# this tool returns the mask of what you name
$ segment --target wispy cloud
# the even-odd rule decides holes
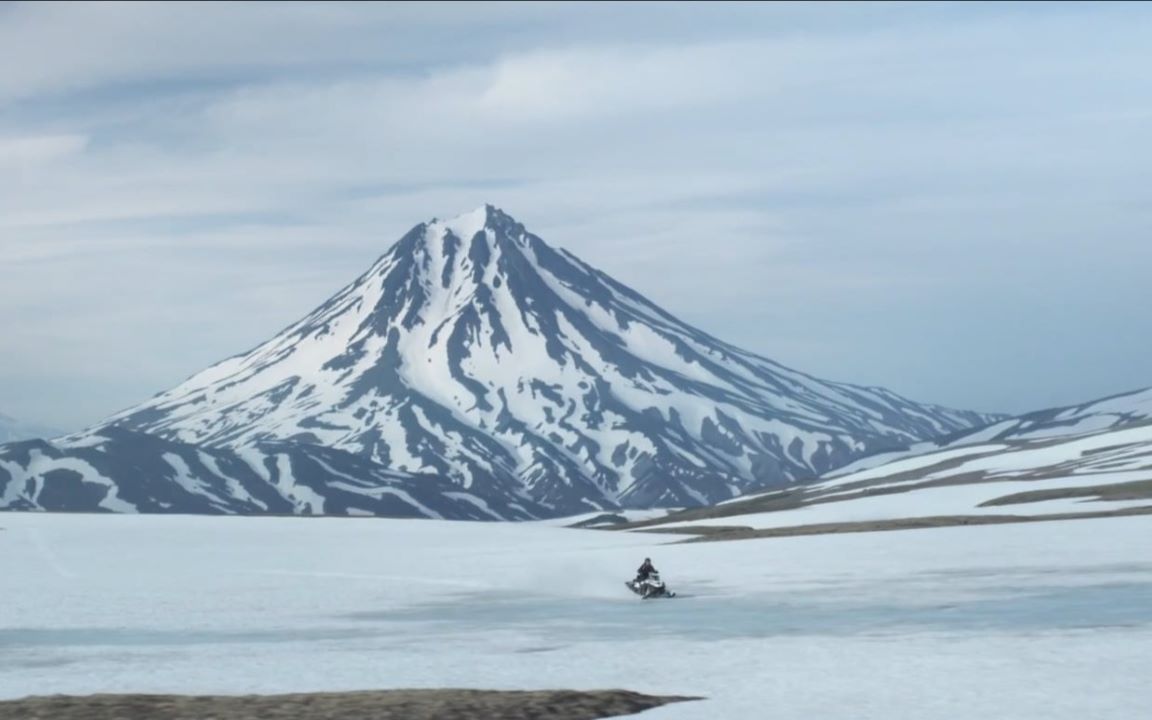
[[[87,144],[86,136],[74,134],[67,135],[50,135],[15,137],[0,137],[0,168],[12,171],[26,170],[29,166],[45,164],[71,156],[83,150]]]

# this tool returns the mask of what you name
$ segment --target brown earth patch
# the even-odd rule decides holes
[[[661,697],[620,690],[588,691],[498,691],[455,689],[429,689],[235,696],[199,696],[138,694],[34,697],[0,702],[0,716],[8,720],[431,720],[588,720],[634,714],[669,703],[701,699],[675,696]]]
[[[741,515],[792,510],[827,503],[850,502],[861,498],[909,493],[924,489],[966,485],[989,484],[1006,478],[989,478],[985,472],[968,472],[939,479],[893,485],[874,485],[853,490],[847,486],[825,489],[818,486],[803,486],[757,495],[749,498],[720,505],[698,508],[672,513],[664,517],[596,528],[609,531],[657,530],[665,524],[690,522],[707,519],[732,518],[733,526],[737,526]],[[1070,490],[1046,490],[1028,491],[985,502],[981,506],[1021,503],[1070,497],[1096,497],[1113,501],[1152,498],[1152,481],[1139,481],[1131,483],[1085,487],[1081,493]],[[1067,472],[1056,467],[1012,477],[1011,481],[1039,481],[1067,477]],[[677,532],[669,529],[662,532]],[[1091,492],[1094,488],[1102,492]]]
[[[733,526],[716,527],[711,526],[642,529],[641,532],[661,534],[689,534],[697,536],[680,542],[702,542],[828,534],[888,531],[959,526],[1042,522],[1051,521],[1147,515],[1152,515],[1152,505],[1142,507],[1102,511],[1092,511],[1034,516],[1010,515],[940,516],[870,521],[814,524],[777,528],[761,529]]]
[[[608,531],[635,530],[657,527],[666,524],[737,516],[746,514],[796,509],[809,504],[810,496],[804,488],[795,488],[762,494],[730,504],[695,508],[676,512],[660,518],[619,524],[608,527],[600,527],[595,529]]]
[[[1050,489],[1020,492],[993,499],[982,503],[980,507],[989,507],[1036,502],[1059,499],[1082,498],[1104,501],[1120,501],[1152,499],[1152,479],[1122,483],[1118,483],[1070,488]]]
[[[648,520],[623,523],[597,529],[613,531],[629,531],[658,528],[666,524],[692,522],[705,519],[732,518],[733,527],[738,526],[740,515],[791,510],[831,502],[850,502],[857,499],[882,495],[908,493],[923,489],[1004,481],[1041,481],[1056,478],[1065,478],[1076,469],[1074,461],[1024,471],[1009,477],[992,475],[986,471],[960,471],[964,465],[975,459],[1001,454],[1003,450],[975,451],[968,455],[940,460],[932,465],[888,474],[882,478],[840,483],[833,487],[822,487],[815,477],[812,484],[799,484],[715,506],[689,509]],[[1041,490],[1021,493],[987,502],[985,506],[1028,502],[1069,497],[1096,497],[1109,500],[1122,500],[1152,498],[1152,490],[1137,483],[1124,483],[1102,493],[1063,494],[1067,491]],[[994,441],[1017,450],[1057,446],[1067,441],[1066,436],[1040,439],[1014,440],[1010,439]],[[1086,452],[1084,456],[1103,454],[1131,447],[1133,443],[1123,443]],[[925,480],[930,475],[938,475],[956,470],[952,475]],[[1125,457],[1123,463],[1130,463],[1133,457]],[[1143,453],[1149,457],[1152,463],[1152,453]],[[1099,488],[1109,488],[1113,486],[1095,486]]]
[[[935,480],[891,486],[887,485],[875,485],[853,491],[846,486],[826,490],[818,486],[803,486],[761,494],[749,498],[720,505],[684,510],[659,518],[596,528],[611,531],[657,528],[666,524],[689,522],[706,519],[731,518],[737,520],[741,515],[792,510],[826,503],[847,502],[862,498],[906,493],[921,489],[988,482],[984,474],[972,472]]]

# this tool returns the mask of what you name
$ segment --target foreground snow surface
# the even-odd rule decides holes
[[[239,693],[447,686],[506,689],[623,687],[644,692],[701,695],[709,700],[652,710],[644,718],[905,718],[1124,719],[1144,717],[1152,699],[1147,673],[1152,652],[1152,521],[1144,517],[674,545],[672,536],[568,529],[539,524],[491,524],[412,520],[10,514],[0,514],[0,698],[57,693],[126,692]],[[682,598],[642,603],[627,592],[622,583],[647,554]]]

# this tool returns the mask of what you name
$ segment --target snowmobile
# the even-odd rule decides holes
[[[646,579],[636,579],[624,582],[627,587],[643,599],[668,598],[675,597],[675,593],[668,590],[665,584],[660,578],[659,573],[653,572],[648,575]]]

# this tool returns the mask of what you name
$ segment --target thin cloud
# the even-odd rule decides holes
[[[93,422],[271,334],[358,274],[413,224],[492,201],[553,243],[564,246],[722,339],[831,378],[892,387],[919,399],[989,410],[1028,410],[1058,398],[1073,401],[1152,382],[1138,360],[1152,350],[1147,318],[1135,315],[1149,258],[1142,239],[1152,226],[1143,192],[1152,91],[1146,8],[888,4],[506,4],[49,4],[5,5],[0,26],[0,303],[8,330],[0,336],[0,412],[68,427]],[[71,376],[103,378],[106,390],[78,399]],[[1125,317],[1130,331],[1118,339],[1108,318]],[[1109,371],[1091,370],[1093,353]]]

